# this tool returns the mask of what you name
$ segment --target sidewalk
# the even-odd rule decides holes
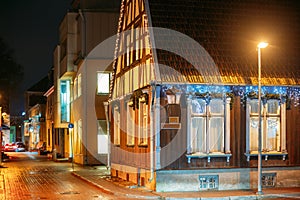
[[[300,188],[263,188],[263,195],[256,195],[256,190],[215,191],[187,192],[156,192],[148,190],[143,187],[138,187],[132,183],[124,181],[123,180],[110,177],[109,170],[104,166],[98,166],[92,167],[88,166],[82,167],[77,165],[72,173],[72,174],[77,177],[99,188],[104,193],[113,195],[117,197],[123,197],[133,199],[164,199],[168,200],[185,199],[191,200],[194,199],[204,200],[205,199],[239,200],[244,199],[271,199],[269,198],[278,199],[300,199]]]

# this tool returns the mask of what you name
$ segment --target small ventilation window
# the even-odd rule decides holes
[[[200,186],[199,184],[200,190],[217,190],[219,185],[219,176],[217,175],[200,175],[199,178]]]
[[[262,186],[265,187],[275,187],[276,183],[276,173],[263,173],[262,176]]]

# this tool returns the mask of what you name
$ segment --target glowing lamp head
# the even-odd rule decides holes
[[[261,42],[256,46],[259,48],[266,48],[268,45],[268,43],[266,42]]]

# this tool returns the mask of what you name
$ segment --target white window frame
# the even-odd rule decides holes
[[[130,108],[128,101],[127,103],[127,121],[126,119],[127,123],[127,127],[126,125],[127,133],[127,145],[130,146],[134,146],[135,144],[135,133],[134,135],[135,131],[135,111],[131,106]]]
[[[63,80],[60,80],[60,111],[61,123],[66,123],[70,121],[70,117],[71,113],[70,109],[71,99],[71,80],[67,79]],[[65,87],[65,91],[63,93],[62,89],[63,85]]]
[[[80,97],[82,93],[82,77],[81,72],[78,76],[77,83],[77,97]]]
[[[282,102],[278,99],[270,99],[262,101],[261,116],[261,127],[262,135],[261,133],[262,149],[262,155],[264,155],[266,160],[270,155],[282,155],[284,160],[287,154],[286,143],[286,103]],[[245,155],[247,156],[247,160],[249,161],[251,156],[258,156],[258,136],[251,137],[256,130],[256,135],[258,135],[258,126],[257,128],[259,113],[255,111],[254,113],[251,105],[256,104],[258,105],[258,99],[252,99],[248,98],[246,106],[246,151]],[[272,101],[278,103],[277,113],[268,113],[268,107]],[[269,131],[274,124],[275,123],[268,123],[269,121],[277,118],[277,124],[276,130],[277,128],[276,134]],[[273,140],[273,143],[275,143],[275,147],[271,146],[269,142],[267,141]],[[254,119],[256,119],[256,123],[254,123]]]
[[[139,99],[139,106],[138,110],[139,120],[138,137],[138,144],[142,146],[144,145],[148,145],[148,135],[149,137],[148,130],[148,106],[140,97]]]
[[[77,92],[78,85],[78,81],[77,76],[74,80],[73,92],[74,100],[78,97],[77,96],[78,90]]]
[[[97,72],[97,94],[100,95],[105,95],[109,94],[110,87],[111,73],[109,72],[104,72],[102,71],[100,72],[101,71]],[[108,77],[108,81],[107,79]]]
[[[187,113],[187,130],[188,136],[187,143],[187,153],[188,163],[190,163],[192,158],[207,158],[209,163],[211,157],[226,157],[228,163],[231,156],[230,145],[230,105],[231,97],[224,98],[211,98],[210,100],[202,98],[193,98],[195,99],[187,98],[187,105],[188,106]],[[221,119],[221,128],[222,132],[219,136],[223,137],[218,141],[220,142],[218,149],[213,149],[214,143],[212,136],[212,119]],[[197,123],[192,124],[194,119],[202,119],[204,120],[202,129],[203,130],[197,133],[202,135],[198,135],[194,132],[196,129],[194,128]],[[205,103],[203,112],[193,113],[193,101],[201,102],[202,106]],[[220,112],[213,113],[213,105],[214,101],[222,101],[222,108]],[[197,141],[199,142],[205,141],[201,149],[202,150],[196,148]]]
[[[120,109],[117,105],[116,107],[115,105],[113,114],[114,118],[114,144],[116,145],[120,145],[120,128],[121,130],[120,122],[121,124],[120,117]]]
[[[79,119],[77,122],[77,145],[78,145],[76,149],[76,153],[81,154],[82,154],[82,144],[83,146],[82,141],[83,141],[82,138],[82,119]]]

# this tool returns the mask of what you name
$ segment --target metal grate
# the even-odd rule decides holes
[[[265,187],[275,187],[276,183],[276,173],[263,173],[262,176],[262,186]]]
[[[199,175],[199,179],[200,185],[199,184],[200,190],[217,190],[219,185],[219,176],[217,175]]]

